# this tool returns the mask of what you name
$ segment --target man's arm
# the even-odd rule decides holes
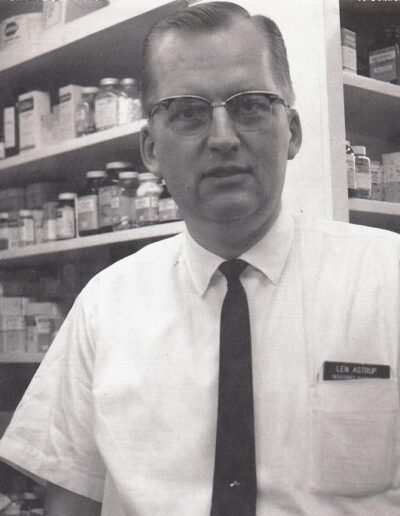
[[[51,483],[47,483],[47,487],[45,505],[45,516],[100,516],[101,512],[101,504],[86,497],[82,496]]]

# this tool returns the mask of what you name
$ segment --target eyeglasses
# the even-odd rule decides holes
[[[173,131],[181,135],[198,135],[207,129],[211,122],[213,109],[219,107],[225,107],[237,130],[242,131],[256,131],[267,127],[272,117],[272,107],[275,102],[288,106],[283,98],[275,93],[262,91],[247,91],[238,93],[221,102],[211,101],[200,96],[188,95],[173,96],[161,99],[152,106],[149,116],[150,120],[160,109],[164,108],[167,123]]]

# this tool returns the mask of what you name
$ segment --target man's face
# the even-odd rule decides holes
[[[252,132],[241,132],[237,130],[224,106],[215,108],[209,129],[199,135],[179,135],[170,128],[161,110],[156,112],[149,127],[142,134],[142,152],[144,160],[150,170],[163,176],[187,223],[194,225],[204,222],[235,224],[244,220],[250,227],[262,224],[272,224],[279,212],[287,159],[294,157],[300,145],[301,133],[297,113],[276,102],[272,108],[272,117],[267,127]],[[153,71],[156,85],[151,97],[152,103],[164,97],[179,95],[198,95],[213,101],[223,101],[235,93],[254,90],[282,93],[274,78],[264,37],[248,22],[239,22],[231,28],[208,34],[191,36],[169,33],[162,37],[153,56]]]

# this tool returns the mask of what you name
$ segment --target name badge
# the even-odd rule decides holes
[[[323,380],[353,380],[369,378],[375,378],[390,379],[390,366],[386,365],[342,362],[326,361],[323,367]]]

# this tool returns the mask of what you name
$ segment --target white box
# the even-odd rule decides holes
[[[0,315],[5,316],[20,316],[24,314],[25,307],[27,303],[27,298],[18,296],[14,297],[6,297],[0,296]]]
[[[31,48],[37,44],[38,37],[42,29],[42,25],[43,21],[41,12],[36,12],[34,13],[29,13],[12,16],[4,20],[0,24],[0,50],[4,51],[9,49],[15,53],[18,48],[18,51],[31,51]]]
[[[21,354],[26,352],[26,330],[14,330],[12,331],[0,331],[0,353],[16,353]]]
[[[357,73],[357,63],[356,40],[356,33],[353,32],[347,29],[341,29],[342,61],[342,69],[355,73]]]
[[[400,202],[400,152],[396,152],[394,153],[388,153],[382,155],[383,168],[384,184],[384,200],[391,202]]]
[[[375,160],[371,160],[370,166],[371,176],[371,200],[377,200],[384,201],[384,190],[383,167],[381,162]]]
[[[77,135],[75,127],[75,112],[77,107],[81,100],[81,96],[82,86],[70,84],[59,89],[59,132],[58,136],[61,141],[75,138]]]
[[[63,24],[90,13],[109,4],[107,0],[53,0],[51,1],[47,1],[43,3],[43,27],[46,29]]]
[[[37,148],[45,144],[48,131],[47,125],[48,125],[51,115],[50,97],[48,93],[40,91],[32,91],[18,96],[19,108],[19,125],[20,147],[20,151],[25,151],[31,149]]]
[[[23,315],[9,315],[5,316],[0,316],[0,331],[5,331],[24,330],[26,329],[25,318]]]
[[[46,302],[28,301],[25,306],[25,316],[35,316],[39,315],[46,316],[53,319],[59,318],[63,317],[62,311],[58,304],[51,302]]]

